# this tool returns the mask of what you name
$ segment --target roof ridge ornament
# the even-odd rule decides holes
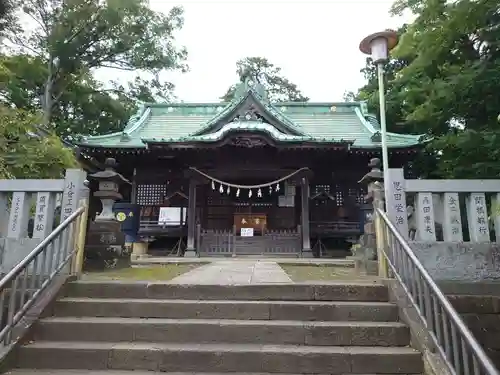
[[[252,73],[249,68],[245,68],[239,73],[240,77],[240,83],[236,85],[235,92],[233,100],[239,99],[243,96],[250,92],[257,95],[261,100],[268,102],[268,97],[266,88],[261,82],[262,78],[265,74],[257,72],[256,75]]]
[[[235,122],[250,121],[262,122],[262,117],[261,117],[256,109],[252,107],[246,111],[242,114],[238,115],[233,121]]]
[[[381,141],[381,133],[380,131],[376,131],[371,137],[371,141],[375,143],[380,143]]]

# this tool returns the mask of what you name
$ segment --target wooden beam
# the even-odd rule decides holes
[[[307,257],[312,255],[310,241],[310,233],[309,210],[309,181],[306,175],[301,180],[301,218],[302,240],[302,255]]]
[[[192,252],[196,251],[195,247],[196,225],[196,181],[193,179],[191,179],[189,185],[188,213],[187,221],[188,221],[187,249],[185,250],[188,252]]]

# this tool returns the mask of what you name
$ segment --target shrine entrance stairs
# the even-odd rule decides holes
[[[398,321],[398,308],[388,301],[388,288],[382,284],[362,283],[323,285],[286,284],[234,285],[179,285],[173,284],[76,281],[68,284],[63,294],[35,326],[31,336],[17,349],[15,375],[82,374],[114,374],[147,375],[151,371],[173,373],[229,373],[346,374],[423,374],[423,363],[420,352],[410,347],[410,336],[408,328]]]

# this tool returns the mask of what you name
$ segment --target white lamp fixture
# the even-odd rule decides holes
[[[384,31],[372,34],[364,38],[361,42],[359,46],[360,51],[371,56],[375,64],[376,63],[384,62],[388,60],[388,55],[389,51],[393,49],[398,43],[398,37],[396,31],[391,30]]]
[[[389,165],[387,141],[386,111],[385,104],[384,75],[384,64],[388,59],[389,51],[393,49],[398,43],[398,37],[396,32],[392,30],[387,30],[372,34],[364,38],[361,42],[359,46],[360,51],[371,56],[374,62],[377,66],[379,89],[380,114],[381,130],[382,156],[384,180],[385,192],[386,197],[388,197],[388,188],[390,184],[388,172],[389,172]]]

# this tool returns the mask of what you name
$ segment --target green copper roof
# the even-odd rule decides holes
[[[136,115],[131,118],[123,132],[100,136],[84,137],[79,144],[84,147],[126,148],[145,148],[148,142],[176,143],[217,141],[234,131],[262,132],[279,142],[312,142],[333,143],[346,142],[351,144],[351,148],[375,149],[381,147],[380,127],[375,117],[366,113],[364,103],[269,103],[263,92],[253,87],[247,87],[230,103],[192,104],[186,103],[146,104],[142,106]],[[420,144],[423,136],[388,133],[388,148],[404,148]],[[255,112],[261,117],[256,119]]]
[[[231,132],[243,131],[252,132],[258,132],[265,133],[274,140],[282,142],[306,142],[329,143],[345,142],[352,143],[352,141],[328,137],[316,137],[308,135],[294,135],[282,133],[273,126],[269,124],[258,121],[251,120],[249,121],[236,121],[226,124],[219,130],[212,133],[189,136],[172,139],[161,138],[143,139],[144,142],[149,143],[189,142],[215,142],[223,139],[225,135]]]

